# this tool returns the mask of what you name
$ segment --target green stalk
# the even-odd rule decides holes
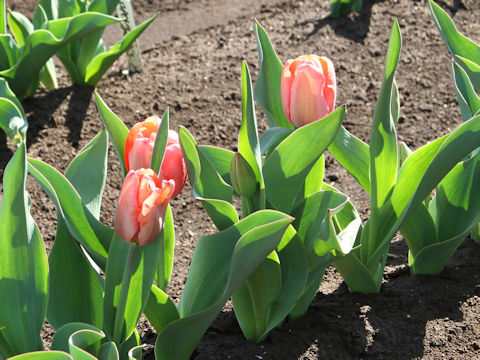
[[[118,304],[115,316],[113,340],[117,345],[121,343],[123,339],[121,337],[122,335],[124,319],[129,289],[131,280],[134,270],[134,265],[138,249],[137,243],[130,243],[129,246],[128,258],[126,266],[123,275],[122,280],[122,284],[120,292]]]

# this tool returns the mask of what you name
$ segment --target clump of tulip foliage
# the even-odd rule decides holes
[[[327,56],[305,55],[281,63],[263,27],[254,23],[261,69],[254,87],[245,61],[241,69],[242,121],[238,137],[238,152],[198,143],[186,128],[170,131],[168,109],[161,118],[154,115],[128,129],[96,93],[94,97],[105,128],[81,150],[63,174],[38,159],[27,158],[23,108],[6,81],[0,81],[0,106],[9,111],[1,123],[19,147],[4,171],[4,193],[0,209],[0,359],[141,359],[142,347],[136,326],[143,313],[158,333],[155,348],[156,359],[188,359],[205,331],[231,297],[238,322],[246,338],[259,342],[287,318],[303,316],[317,291],[328,266],[333,264],[353,292],[379,293],[390,241],[400,230],[409,248],[409,264],[413,274],[438,274],[469,232],[477,240],[480,217],[480,194],[474,187],[480,178],[478,149],[480,145],[480,98],[475,94],[479,89],[480,47],[457,32],[451,19],[431,0],[430,7],[434,20],[455,58],[451,68],[464,122],[460,127],[414,151],[398,140],[395,129],[400,113],[399,94],[394,77],[401,50],[401,36],[397,21],[393,24],[385,62],[383,79],[374,114],[369,145],[357,138],[341,125],[347,114],[345,106],[335,107],[337,90],[334,64]],[[172,273],[175,242],[174,221],[169,201],[180,194],[188,177],[195,198],[202,203],[218,232],[198,239],[182,297],[176,305],[166,292]],[[57,233],[48,260],[40,233],[29,212],[30,200],[24,188],[27,172],[35,178],[57,207]],[[324,181],[326,149],[338,160],[370,195],[370,217],[363,223],[349,197]],[[114,146],[124,179],[118,198],[113,227],[100,223],[100,207],[107,174],[107,156],[109,139]],[[55,330],[50,352],[44,352],[40,333],[45,317]],[[260,136],[257,125],[255,102],[263,109],[270,127]],[[235,197],[240,199],[241,213],[237,212]]]

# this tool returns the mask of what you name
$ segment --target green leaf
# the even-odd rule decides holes
[[[457,97],[460,107],[462,115],[463,121],[466,121],[476,114],[480,109],[480,97],[476,93],[470,80],[467,74],[463,68],[456,63],[452,61],[452,68],[453,80]]]
[[[261,341],[268,325],[268,317],[271,305],[281,290],[281,271],[278,256],[276,252],[272,252],[254,272],[240,286],[235,293],[232,294],[232,302],[237,320],[247,340]]]
[[[96,56],[89,64],[85,76],[85,84],[95,87],[105,73],[111,66],[130,46],[152,22],[158,15],[158,13],[141,24],[131,31],[119,42],[113,46],[107,51]]]
[[[398,165],[397,140],[394,120],[392,114],[392,93],[394,93],[394,75],[400,54],[401,44],[401,37],[398,23],[395,21],[393,25],[387,53],[384,76],[372,123],[370,141],[370,171],[371,193],[371,206],[372,218],[383,205],[387,201],[396,182]]]
[[[255,174],[256,180],[259,185],[255,193],[250,197],[254,202],[254,206],[256,210],[265,208],[265,186],[262,171],[262,161],[258,136],[257,122],[256,118],[250,74],[246,62],[242,62],[242,121],[239,134],[238,145],[238,151],[248,163]]]
[[[119,352],[116,345],[112,342],[110,341],[102,344],[98,352],[98,359],[113,360],[118,360],[119,358]]]
[[[161,172],[160,171],[164,156],[165,151],[167,144],[169,128],[169,112],[168,107],[164,112],[161,123],[158,130],[155,142],[151,160],[150,168],[157,173]]]
[[[153,242],[147,245],[139,246],[134,243],[129,243],[121,239],[115,234],[109,250],[105,279],[104,312],[104,329],[108,337],[116,343],[120,343],[131,336],[147,302],[160,258],[160,236]]]
[[[405,220],[403,224],[400,228],[400,230],[408,246],[412,256],[416,256],[421,249],[429,245],[437,242],[437,231],[433,220],[427,208],[424,204],[420,204]]]
[[[6,4],[5,0],[0,0],[0,35],[6,34],[7,32],[7,20],[6,15],[7,17]]]
[[[209,160],[199,148],[192,136],[184,127],[179,127],[179,138],[187,170],[190,183],[193,189],[193,195],[198,198],[223,200],[232,203],[233,188],[226,183]]]
[[[269,127],[281,127],[291,129],[295,128],[287,120],[284,113],[281,100],[281,77],[283,66],[276,53],[267,34],[261,25],[256,20],[254,26],[254,30],[257,42],[257,48],[259,57],[260,69],[254,91],[255,100],[261,106],[267,117]]]
[[[18,46],[13,38],[9,33],[5,35],[0,35],[0,70],[4,70],[8,69],[13,66],[16,62],[20,55],[21,51],[20,47]]]
[[[210,218],[217,228],[217,229],[221,231],[229,227],[234,224],[239,220],[237,212],[234,206],[230,203],[226,201],[213,199],[205,199],[198,197],[196,198],[201,201],[206,211]]]
[[[98,12],[109,15],[113,14],[119,2],[119,0],[93,0],[88,6],[88,11],[93,12]]]
[[[14,11],[8,10],[8,24],[18,46],[23,46],[25,42],[27,36],[34,31],[33,25],[26,16],[21,13]]]
[[[333,264],[334,266],[344,279],[348,287],[351,292],[359,292],[365,294],[377,294],[380,290],[380,285],[378,282],[378,277],[376,274],[372,274],[369,270],[353,252],[352,252],[336,260]]]
[[[98,332],[102,331],[96,327],[87,323],[73,322],[64,325],[57,330],[54,335],[52,340],[51,349],[54,350],[69,352],[69,340],[72,334],[76,333],[77,331],[84,330],[90,330]]]
[[[73,360],[73,359],[70,355],[65,352],[55,351],[40,351],[36,352],[32,352],[19,355],[9,358],[9,360]]]
[[[480,63],[476,63],[460,56],[456,55],[454,57],[454,61],[460,65],[466,72],[467,73],[470,80],[474,87],[477,91],[480,91]]]
[[[480,181],[480,155],[474,158],[457,164],[445,177],[437,187],[435,196],[430,204],[430,208],[435,208],[434,214],[434,221],[437,229],[439,242],[445,241],[463,234],[467,233],[474,225],[480,221],[480,192],[477,188],[477,185]]]
[[[339,130],[333,142],[329,145],[328,149],[339,163],[352,175],[367,193],[370,193],[370,165],[369,146],[349,132],[342,126]]]
[[[452,54],[460,56],[474,62],[480,65],[480,47],[474,42],[460,33],[459,33],[452,20],[445,11],[441,8],[432,0],[429,3],[431,13],[436,26]]]
[[[30,200],[25,190],[25,185],[27,172],[26,157],[26,145],[22,144],[7,165],[3,178],[3,197],[0,207],[0,278],[0,342],[0,357],[7,357],[31,351],[43,350],[43,346],[40,334],[45,316],[47,299],[47,281],[48,269],[46,253],[40,233],[30,214]]]
[[[101,268],[103,268],[107,257],[107,249],[110,244],[111,235],[113,231],[99,222],[83,203],[78,193],[70,182],[61,174],[56,170],[42,161],[33,159],[28,159],[29,167],[29,172],[33,176],[56,205],[58,213],[63,217],[70,232],[86,249]]]
[[[28,125],[23,108],[21,104],[15,95],[10,89],[6,80],[0,78],[0,111],[2,115],[0,118],[0,127],[7,135],[9,137],[18,143],[24,141],[25,141]]]
[[[344,107],[340,107],[322,119],[299,128],[294,131],[283,141],[278,146],[266,159],[264,163],[263,170],[267,199],[275,208],[289,213],[292,208],[297,195],[305,181],[305,177],[334,138],[346,115],[346,111]]]
[[[67,323],[74,322],[89,323],[102,329],[103,321],[103,279],[93,268],[77,241],[71,235],[63,218],[59,216],[55,241],[49,257],[49,264],[50,270],[48,311],[47,316],[50,324],[56,329]],[[65,176],[72,184],[80,196],[85,206],[97,220],[100,214],[101,201],[107,173],[108,137],[107,133],[104,129],[84,148],[78,154],[66,171]],[[70,294],[68,301],[64,301],[66,293]]]
[[[457,249],[466,238],[466,233],[463,234],[448,240],[426,246],[421,249],[415,257],[409,254],[409,264],[411,268],[412,274],[438,275],[442,272],[448,261]]]
[[[101,347],[101,343],[105,336],[105,335],[101,330],[82,329],[72,334],[69,339],[69,352],[75,360],[97,360],[97,357],[92,354],[98,355]]]
[[[165,292],[170,280],[173,266],[175,241],[175,231],[172,211],[170,205],[168,205],[164,221],[163,230],[160,235],[160,259],[155,276],[155,284]]]
[[[287,215],[271,210],[261,210],[245,218],[226,230],[212,235],[199,238],[192,261],[186,284],[179,306],[181,318],[167,325],[158,335],[155,347],[156,357],[162,359],[188,359],[202,335],[223,307],[226,301],[247,277],[263,262],[267,255],[275,249],[292,219]],[[173,342],[177,346],[171,346]]]
[[[144,310],[145,315],[151,324],[155,329],[157,333],[161,331],[166,325],[180,318],[175,304],[168,296],[164,291],[154,285],[152,285],[150,294],[148,300],[147,304]]]
[[[129,130],[121,120],[113,112],[105,103],[98,93],[95,91],[95,97],[97,108],[100,114],[102,120],[112,140],[113,145],[118,158],[122,168],[123,173],[126,174],[126,170],[124,162],[124,158],[125,144],[126,140]]]
[[[291,129],[280,127],[274,127],[266,130],[260,138],[260,151],[263,156],[268,153],[272,150],[289,135],[293,132]]]
[[[230,166],[232,159],[234,155],[234,152],[229,150],[207,145],[199,145],[198,148],[205,156],[213,166],[223,179],[226,183],[231,185],[230,170]]]
[[[63,46],[110,24],[118,22],[117,18],[95,13],[78,14],[71,18],[66,18],[47,22],[44,29],[36,30],[27,37],[21,53],[14,66],[6,70],[0,72],[0,76],[6,78],[15,94],[21,99],[28,95],[27,92],[32,82],[38,75],[41,69],[51,56],[57,52]]]

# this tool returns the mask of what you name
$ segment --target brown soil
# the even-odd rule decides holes
[[[140,0],[133,1],[139,22],[159,10],[160,16],[141,41],[144,70],[141,74],[121,75],[127,61],[123,58],[113,66],[97,89],[106,102],[129,126],[153,114],[160,114],[169,106],[172,126],[183,125],[191,131],[198,142],[234,149],[241,117],[240,102],[240,66],[243,59],[248,61],[254,80],[259,69],[252,22],[256,17],[268,31],[282,61],[306,53],[324,54],[335,62],[338,82],[338,104],[347,104],[349,114],[345,124],[350,131],[364,140],[368,139],[371,119],[379,89],[390,28],[394,19],[399,20],[403,38],[403,48],[396,78],[401,96],[401,116],[398,127],[399,138],[415,149],[449,131],[461,121],[450,74],[450,57],[432,21],[425,2],[418,0],[364,1],[363,12],[336,20],[329,19],[329,1],[297,0],[242,1],[200,0]],[[319,292],[305,316],[273,330],[265,342],[258,344],[244,340],[231,310],[226,308],[204,336],[192,358],[197,359],[371,359],[442,358],[467,359],[480,358],[480,248],[467,239],[440,276],[410,276],[407,264],[407,249],[400,237],[392,244],[381,293],[369,296],[349,293],[338,274],[329,269]],[[24,104],[30,125],[28,134],[29,156],[40,159],[63,171],[74,156],[102,127],[92,96],[92,89],[71,86],[64,70],[58,66],[60,89],[51,91],[42,89]],[[193,200],[189,185],[173,203],[177,241],[174,274],[168,293],[177,301],[181,293],[196,239],[214,231],[199,203]],[[56,227],[55,207],[31,177],[27,187],[33,202],[32,212],[41,230],[47,249],[51,249]],[[444,0],[439,3],[450,12],[461,31],[480,42],[480,10],[476,0]],[[368,197],[345,171],[329,157],[326,177],[350,196],[364,217],[368,217]],[[110,225],[121,182],[121,173],[112,149],[110,154],[109,177],[102,210],[102,220]],[[6,164],[13,154],[14,146],[0,133],[0,180]],[[7,5],[30,16],[36,0],[7,0]],[[144,341],[154,345],[155,336],[147,322],[143,321]],[[115,29],[107,32],[109,43],[115,40]],[[144,358],[153,359],[151,344]],[[46,330],[44,336],[47,348],[51,334]],[[265,129],[264,120],[260,115],[261,129]]]

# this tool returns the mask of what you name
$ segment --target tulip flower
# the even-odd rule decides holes
[[[292,60],[288,60],[283,67],[281,78],[281,97],[283,109],[287,119],[291,123],[296,127],[300,127],[320,119],[333,111],[335,105],[336,91],[336,83],[335,72],[333,64],[328,58],[314,55],[304,55]]]
[[[136,170],[143,168],[149,168],[157,134],[161,119],[156,116],[151,116],[144,121],[134,125],[127,136],[125,147],[125,155],[124,160],[127,171]],[[179,142],[178,133],[169,129],[165,153],[160,171],[160,180],[173,180],[175,183],[175,189],[173,197],[176,197],[182,190],[187,178],[187,172]]]
[[[123,183],[116,210],[114,222],[115,231],[120,238],[128,242],[134,242],[140,245],[145,245],[154,241],[158,236],[162,228],[165,215],[168,204],[174,194],[175,184],[173,180],[160,180],[155,172],[150,169],[130,170]]]

